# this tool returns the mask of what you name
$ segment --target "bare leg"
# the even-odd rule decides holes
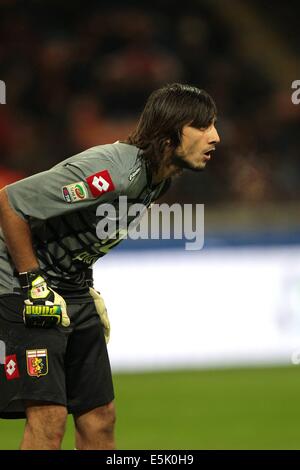
[[[114,433],[115,417],[115,410],[113,402],[108,404],[94,409],[79,416],[74,416],[74,419],[76,431],[76,449],[81,450],[111,450],[115,449]]]
[[[64,406],[34,401],[26,402],[26,414],[27,418],[22,442],[20,448],[22,450],[59,450],[64,435],[67,415],[67,410]]]

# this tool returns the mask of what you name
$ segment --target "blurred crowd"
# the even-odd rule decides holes
[[[126,138],[133,127],[148,95],[156,88],[175,81],[192,84],[205,89],[214,97],[218,108],[218,129],[222,142],[205,172],[199,175],[186,173],[175,181],[167,198],[171,202],[250,202],[296,200],[300,199],[299,170],[299,142],[300,106],[291,105],[291,89],[282,90],[255,64],[244,58],[238,39],[208,2],[188,0],[184,3],[166,1],[141,3],[114,1],[65,2],[30,0],[26,2],[12,0],[0,2],[0,79],[5,81],[7,89],[7,105],[0,105],[0,186],[27,175],[47,169],[59,161],[92,146]]]

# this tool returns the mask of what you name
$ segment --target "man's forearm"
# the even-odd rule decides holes
[[[0,225],[2,229],[7,247],[15,266],[18,272],[30,271],[39,267],[38,261],[35,254],[32,243],[31,230],[28,223],[16,214],[16,213],[10,206],[5,188],[0,191]]]

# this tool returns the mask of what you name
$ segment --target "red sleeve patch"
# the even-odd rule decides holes
[[[102,171],[94,174],[86,178],[86,181],[88,184],[91,192],[94,197],[98,197],[105,193],[115,190],[115,187],[108,171],[109,170],[104,170]]]
[[[16,379],[20,377],[19,372],[16,356],[17,355],[8,355],[10,356],[6,356],[5,365],[5,369],[6,379],[9,380]]]

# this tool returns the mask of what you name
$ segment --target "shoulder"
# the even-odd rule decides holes
[[[69,169],[78,174],[78,177],[88,180],[95,177],[107,177],[112,181],[114,186],[120,190],[124,187],[132,170],[135,166],[138,159],[139,149],[134,146],[119,142],[111,144],[101,145],[90,148],[67,159],[54,166],[51,170],[55,172],[63,172]]]
[[[103,166],[103,164],[107,164],[107,166],[113,166],[119,169],[120,173],[130,168],[136,159],[139,151],[137,147],[131,145],[115,142],[117,143],[101,145],[93,147],[66,159],[52,168],[57,168],[72,165],[77,166],[83,169],[86,168],[93,170]]]
[[[106,170],[116,176],[119,180],[128,175],[135,163],[138,157],[139,149],[134,146],[118,142],[117,143],[96,146],[88,149],[61,162],[52,169],[56,170],[71,167],[82,172],[85,177],[87,177],[95,173]]]

